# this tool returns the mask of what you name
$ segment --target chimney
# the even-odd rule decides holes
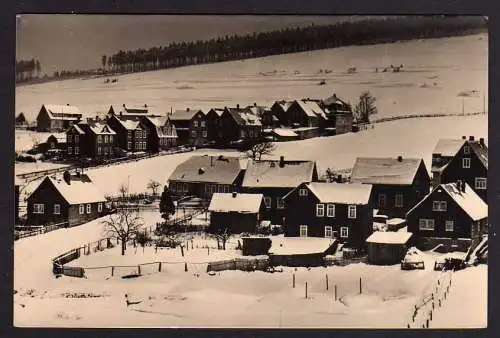
[[[457,180],[456,185],[458,191],[462,191],[462,182],[461,180]]]
[[[144,108],[147,108],[147,104],[144,104]]]
[[[480,138],[479,141],[481,146],[485,146],[485,143],[484,140],[485,142],[484,138]]]
[[[96,115],[95,120],[96,122],[100,121],[99,115]]]
[[[68,104],[67,102],[66,106],[70,106],[69,102]]]
[[[284,156],[280,156],[279,165],[280,168],[283,168],[285,165],[284,160]]]
[[[186,110],[188,113],[190,110],[189,106]]]
[[[123,112],[121,110],[119,114],[121,116],[123,116]]]
[[[69,185],[72,183],[70,183],[71,181],[71,176],[69,171],[65,171],[63,174],[63,178],[65,182]]]
[[[465,140],[466,140],[466,136],[462,136],[462,139]]]
[[[240,109],[240,105],[238,103],[236,107],[238,109]]]
[[[123,108],[126,108],[125,104],[122,104]]]
[[[474,141],[475,137],[474,139],[474,136],[469,136],[469,141]]]
[[[232,192],[232,197],[235,198],[237,197],[237,192]]]
[[[462,192],[465,192],[466,184],[466,182],[464,181],[462,181]]]
[[[398,156],[397,160],[399,161],[397,162],[402,162],[403,161],[403,157],[402,156]]]
[[[213,167],[213,158],[214,157],[210,156],[210,166]]]
[[[255,101],[254,103],[254,107],[257,107],[257,103]]]

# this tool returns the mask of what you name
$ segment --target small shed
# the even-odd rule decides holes
[[[272,243],[271,239],[268,237],[249,236],[247,237],[242,237],[242,252],[244,256],[248,256],[267,255]]]
[[[308,237],[273,237],[271,247],[269,251],[270,264],[274,266],[284,265],[282,266],[307,267],[320,266],[325,264],[324,259],[326,255],[334,254],[337,248],[338,243],[336,240],[328,238]]]
[[[366,239],[368,250],[368,261],[370,264],[383,265],[391,265],[400,263],[404,257],[408,248],[408,243],[413,234],[409,232],[381,232],[379,231],[374,233]]]
[[[297,133],[295,133],[292,129],[282,128],[275,128],[272,133],[272,134],[276,140],[281,142],[284,141],[289,141],[298,140],[299,137]]]

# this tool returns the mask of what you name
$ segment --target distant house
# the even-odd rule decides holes
[[[285,213],[285,236],[296,237],[319,237],[334,238],[352,247],[361,248],[365,246],[365,241],[373,230],[373,209],[370,204],[372,186],[367,184],[347,184],[310,182],[300,184],[283,198],[286,204]]]
[[[276,236],[272,237],[271,246],[268,251],[270,265],[275,266],[290,266],[301,267],[324,266],[325,262],[325,256],[328,255],[334,254],[338,246],[338,241],[331,238],[325,238],[311,237],[307,238],[301,237],[280,237]]]
[[[267,129],[273,122],[273,115],[279,121],[275,122],[281,126],[289,126],[288,120],[287,111],[294,101],[279,100],[281,101],[275,101],[271,107],[270,112],[264,116],[264,124]]]
[[[206,200],[210,199],[213,193],[229,193],[235,191],[240,191],[244,173],[245,163],[243,160],[237,157],[215,156],[193,156],[177,166],[169,178],[169,188],[173,195],[182,196],[195,196]]]
[[[283,197],[300,184],[306,182],[314,182],[318,181],[317,164],[313,161],[285,160],[282,155],[279,160],[248,160],[248,162],[242,184],[243,191],[249,193],[259,193],[264,195],[264,200],[266,208],[265,213],[265,218],[271,220],[272,224],[284,224],[283,219],[286,212]]]
[[[227,229],[229,233],[238,234],[244,232],[251,233],[255,233],[258,225],[262,218],[262,213],[265,208],[262,194],[248,194],[234,192],[230,193],[213,193],[208,210],[210,213],[210,225],[208,231],[213,232],[223,231]]]
[[[268,128],[278,128],[282,125],[277,115],[271,110],[265,110],[262,116],[262,120],[263,128],[267,129]]]
[[[236,108],[225,108],[224,111],[220,117],[217,125],[218,135],[216,135],[216,142],[223,145],[232,144],[250,144],[258,142],[261,137],[262,131],[263,131],[262,124],[259,117],[252,112],[250,108],[240,108],[238,104]]]
[[[106,212],[105,205],[106,200],[103,194],[97,189],[88,176],[83,174],[77,175],[72,175],[68,172],[64,172],[63,178],[56,178],[47,176],[31,194],[27,199],[28,215],[27,223],[31,225],[44,225],[67,222],[67,226],[73,226],[88,222],[99,217],[104,216]]]
[[[416,238],[420,247],[424,249],[430,249],[439,244],[449,244],[449,240],[455,241],[456,245],[460,239],[478,240],[488,229],[488,206],[468,184],[462,181],[454,183],[441,184],[434,188],[431,193],[424,197],[421,202],[414,206],[406,215],[408,227],[408,231],[412,232]]]
[[[223,114],[224,110],[223,108],[211,108],[206,115],[207,131],[208,140],[211,142],[216,140],[218,136],[219,131],[218,130],[218,125],[220,116]]]
[[[299,134],[299,138],[302,139],[319,136],[326,125],[328,118],[325,111],[316,100],[303,99],[294,101],[288,108],[286,112],[286,118],[280,120],[287,126],[292,128]]]
[[[116,109],[111,105],[109,110],[108,111],[108,117],[115,115],[122,116],[135,117],[139,117],[143,116],[150,115],[148,107],[146,104],[144,106],[138,107],[133,107],[127,106],[124,104],[119,108],[121,109]]]
[[[404,259],[412,236],[412,232],[396,232],[388,231],[382,232],[378,231],[371,234],[367,240],[368,261],[370,264],[383,265],[388,265],[399,264]]]
[[[325,110],[327,117],[326,125],[327,133],[336,135],[346,133],[352,131],[353,119],[353,114],[351,106],[349,104],[337,97],[335,93],[326,99],[322,102],[322,106]]]
[[[208,143],[208,131],[206,117],[202,110],[192,110],[188,108],[185,110],[178,110],[169,116],[170,122],[175,126],[179,144],[188,144],[192,146],[201,146]]]
[[[177,146],[177,139],[178,139],[175,127],[171,124],[167,116],[159,117],[151,117],[149,116],[142,118],[142,121],[147,130],[147,142],[149,146],[149,150],[154,153],[156,153],[163,150],[167,150],[173,147]]]
[[[42,132],[57,132],[64,131],[69,128],[72,124],[77,123],[82,117],[82,115],[77,107],[69,105],[54,105],[44,104],[41,108],[37,117],[37,131]]]
[[[143,118],[138,116],[132,115],[128,116],[123,114],[121,115],[112,115],[108,118],[107,123],[116,133],[116,146],[128,152],[144,152],[149,151],[148,136],[148,128],[142,121]]]
[[[84,157],[96,159],[108,159],[115,156],[116,137],[116,133],[105,121],[96,121],[88,119],[87,122],[81,122],[72,126],[66,133],[66,139],[67,155],[71,157]]]
[[[353,168],[350,181],[353,183],[361,183],[373,185],[373,196],[372,204],[374,208],[379,210],[379,214],[384,214],[390,217],[402,217],[430,191],[430,178],[424,163],[422,159],[406,158],[400,156],[397,158],[357,158]]]
[[[289,141],[298,140],[299,138],[299,134],[297,134],[294,130],[287,128],[276,128],[272,130],[271,134],[274,139],[279,142]]]
[[[448,183],[460,180],[467,182],[470,187],[487,203],[487,187],[488,165],[488,148],[483,137],[477,140],[472,136],[467,140],[464,135],[461,140],[447,139],[443,139],[439,140],[433,152],[432,159],[432,164],[433,186],[436,186],[442,183]]]
[[[17,116],[16,116],[15,120],[15,124],[16,128],[24,128],[28,126],[28,123],[23,112],[22,112]]]

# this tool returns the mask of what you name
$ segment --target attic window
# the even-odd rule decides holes
[[[465,155],[471,154],[470,153],[470,147],[467,145],[465,145],[463,149]]]
[[[205,168],[199,168],[198,170],[198,174],[200,174],[200,175],[205,173]]]

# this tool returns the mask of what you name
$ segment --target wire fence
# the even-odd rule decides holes
[[[66,227],[68,224],[68,222],[62,222],[60,223],[47,225],[45,226],[40,226],[28,227],[30,226],[25,227],[21,226],[17,227],[16,228],[14,232],[14,240],[18,240],[23,238],[35,236],[53,231],[59,229]]]

